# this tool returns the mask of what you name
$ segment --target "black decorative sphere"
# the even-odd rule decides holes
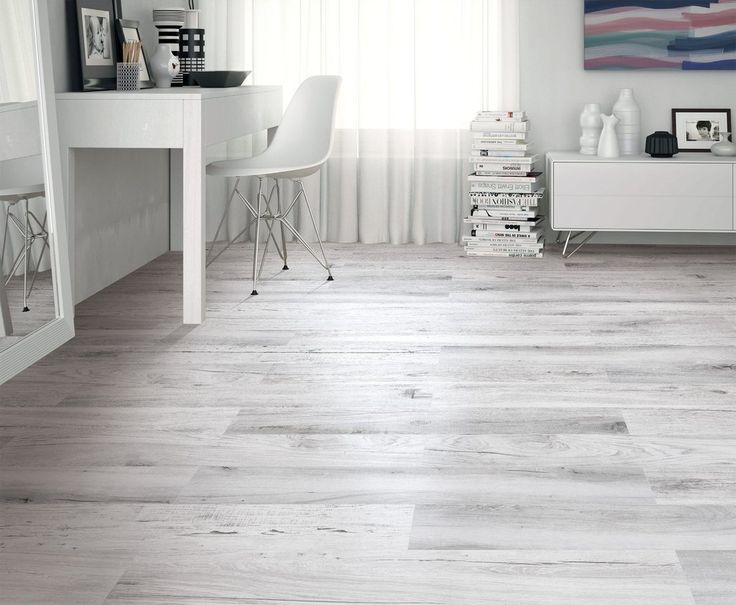
[[[669,158],[678,153],[679,151],[677,140],[675,136],[668,132],[662,131],[657,131],[647,137],[646,142],[645,151],[653,157],[658,158]]]

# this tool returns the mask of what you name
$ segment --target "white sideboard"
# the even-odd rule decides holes
[[[736,158],[716,157],[709,153],[682,153],[672,158],[653,158],[647,155],[607,159],[570,152],[552,152],[547,155],[547,172],[550,195],[550,213],[552,230],[573,232],[621,231],[658,232],[736,232]]]

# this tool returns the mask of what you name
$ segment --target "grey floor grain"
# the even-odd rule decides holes
[[[332,246],[336,282],[328,284],[309,256],[295,250],[288,274],[269,264],[259,298],[249,298],[247,247],[234,246],[208,270],[208,322],[198,327],[180,325],[181,256],[169,253],[78,306],[76,338],[0,389],[0,603],[96,603],[150,605],[319,603],[568,605],[723,605],[734,602],[736,535],[736,328],[733,248],[591,247],[566,262],[552,251],[542,260],[467,259],[456,246]]]

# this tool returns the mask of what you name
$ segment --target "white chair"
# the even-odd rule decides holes
[[[3,268],[9,235],[9,230],[11,225],[16,229],[22,241],[21,248],[12,262],[12,267],[4,281],[6,287],[23,262],[23,312],[29,312],[28,299],[32,292],[40,264],[49,245],[48,241],[47,220],[46,214],[41,221],[29,207],[29,200],[45,197],[45,188],[43,184],[34,184],[0,189],[0,201],[6,204],[5,222],[2,246],[0,253],[0,276]],[[41,240],[42,244],[33,273],[33,278],[28,286],[29,266],[32,248],[36,240]],[[21,212],[16,213],[16,206],[22,206]]]
[[[213,162],[207,168],[207,174],[224,177],[236,177],[236,182],[214,238],[216,243],[234,197],[238,196],[256,221],[256,228],[253,259],[253,286],[252,295],[257,295],[257,282],[271,240],[284,263],[283,270],[288,270],[288,263],[285,230],[289,231],[306,249],[328,273],[328,281],[334,280],[325,254],[322,239],[301,180],[319,171],[329,158],[332,149],[337,99],[341,78],[337,76],[315,76],[307,79],[301,84],[291,101],[271,143],[264,153],[253,158]],[[317,236],[321,258],[286,217],[300,200],[304,202]],[[254,205],[237,189],[243,177],[257,177],[259,181],[257,201]],[[278,179],[290,179],[297,184],[297,194],[286,208],[282,208]],[[258,264],[260,225],[262,220],[267,221],[268,233],[259,269]],[[281,247],[277,242],[273,230],[275,221],[281,225]],[[268,178],[273,178],[275,183],[267,196],[264,190],[264,179],[268,188]],[[240,233],[215,256],[208,259],[210,263],[244,232]],[[277,205],[275,211],[272,207],[272,200],[275,192]]]

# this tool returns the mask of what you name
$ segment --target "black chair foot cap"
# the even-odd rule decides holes
[[[30,311],[29,306],[28,308],[27,306],[23,308],[22,312],[28,312]]]
[[[258,291],[256,290],[254,290],[251,292],[251,296],[256,296],[258,295]]]
[[[284,264],[283,268],[281,269],[284,271],[288,271],[289,269],[288,265]]]
[[[332,275],[329,275],[327,279],[327,281],[334,281],[334,279]]]

